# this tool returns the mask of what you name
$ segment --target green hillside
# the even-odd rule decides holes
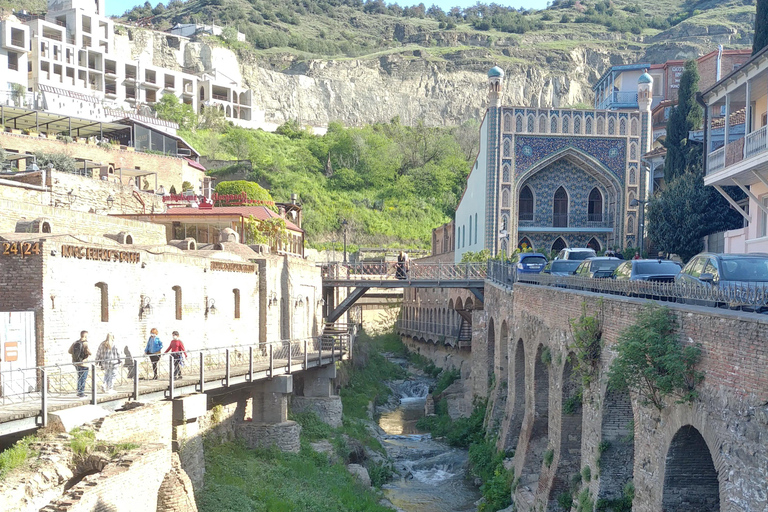
[[[702,35],[701,26],[715,34],[729,33],[729,46],[749,45],[755,9],[754,0],[652,0],[645,2],[630,0],[555,0],[547,10],[520,10],[495,4],[478,4],[473,7],[445,12],[435,6],[428,8],[423,5],[405,7],[376,0],[365,2],[358,0],[286,0],[281,2],[258,0],[174,0],[167,5],[159,4],[154,7],[148,2],[125,13],[123,20],[130,21],[140,20],[162,30],[180,22],[213,22],[236,29],[246,35],[246,43],[242,44],[228,38],[235,47],[253,49],[259,57],[269,59],[286,52],[299,58],[320,57],[346,58],[374,57],[383,52],[409,50],[412,45],[426,49],[427,56],[442,57],[447,47],[465,51],[480,47],[486,51],[484,58],[508,59],[529,49],[560,50],[583,46],[626,48],[628,44],[638,51],[655,44],[686,43]]]

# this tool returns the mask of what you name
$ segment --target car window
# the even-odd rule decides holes
[[[702,272],[705,264],[706,260],[705,258],[696,258],[686,266],[686,270],[687,269],[686,273],[693,277],[698,278]]]
[[[603,272],[612,271],[622,262],[619,260],[592,260],[592,272]]]
[[[644,275],[663,274],[676,274],[681,270],[678,264],[672,261],[646,261],[642,262],[636,262],[635,269],[636,274]]]
[[[631,262],[624,262],[618,266],[615,272],[616,275],[623,278],[630,277],[631,271]]]
[[[523,258],[521,262],[526,265],[545,265],[547,262],[545,258],[540,256],[530,256]]]
[[[764,282],[768,282],[768,258],[764,257],[756,257],[752,258],[743,258],[721,259],[721,273],[720,278],[724,280],[731,281]]]
[[[566,254],[565,248],[558,253],[557,259],[564,259]]]
[[[553,263],[552,266],[552,271],[559,272],[567,272],[574,273],[577,269],[583,262],[578,261],[566,260],[560,260]]]
[[[580,264],[575,273],[578,275],[588,274],[589,270],[589,261],[585,261]]]
[[[584,260],[591,257],[595,257],[596,253],[593,251],[574,251],[569,254],[569,259],[578,260]]]
[[[711,259],[709,259],[702,273],[707,273],[712,275],[715,281],[719,280],[718,279],[718,273],[719,275],[715,262]]]

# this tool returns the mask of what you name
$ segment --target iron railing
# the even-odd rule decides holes
[[[458,264],[440,263],[418,263],[411,262],[407,276],[407,280],[451,281],[485,280],[487,268],[486,263],[462,263]],[[397,280],[397,262],[365,262],[363,263],[331,263],[322,265],[322,276],[324,280],[329,281]]]
[[[70,363],[0,371],[0,418],[4,409],[11,409],[15,412],[28,411],[27,417],[37,415],[39,426],[46,426],[48,409],[53,401],[58,409],[81,405],[87,401],[93,404],[118,398],[131,398],[135,400],[142,394],[163,392],[165,397],[173,400],[179,387],[195,386],[196,391],[203,392],[212,382],[221,381],[221,386],[228,387],[232,378],[245,376],[245,381],[253,381],[256,373],[261,378],[302,370],[323,364],[349,358],[354,337],[353,332],[339,332],[315,337],[242,346],[220,347],[187,352],[187,357],[183,359],[180,378],[174,378],[175,369],[172,354],[163,354],[157,364],[157,379],[149,356],[125,357],[119,360],[87,361],[80,365],[89,369],[84,391],[85,397],[77,397],[78,365]],[[114,398],[102,387],[110,365],[114,365]]]
[[[664,301],[758,312],[768,312],[768,285],[764,283],[743,283],[715,286],[656,281],[622,280],[607,278],[592,278],[577,276],[555,276],[548,274],[518,274],[514,265],[510,263],[491,261],[488,270],[488,280],[507,287],[517,282],[610,294]]]
[[[399,318],[396,322],[396,330],[402,332],[418,333],[420,335],[431,335],[446,338],[452,338],[458,341],[460,326],[450,325],[442,322],[430,321],[432,322]]]

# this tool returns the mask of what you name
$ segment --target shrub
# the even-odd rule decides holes
[[[701,346],[697,344],[690,344],[683,347],[677,333],[677,322],[675,316],[668,308],[650,304],[638,315],[636,323],[623,331],[616,346],[617,356],[609,370],[608,387],[619,390],[631,390],[638,394],[643,405],[652,404],[659,410],[663,409],[665,399],[670,396],[676,398],[678,403],[691,402],[697,398],[696,385],[703,380],[703,373],[694,369],[701,356]]]
[[[264,206],[266,206],[274,211],[277,211],[272,197],[269,192],[257,184],[252,182],[240,180],[238,181],[228,181],[219,183],[215,189],[216,193],[220,195],[238,195],[244,193],[248,200],[262,201]]]
[[[0,453],[0,482],[9,473],[14,469],[24,464],[28,458],[34,455],[35,451],[30,448],[30,444],[37,439],[33,436],[27,436],[20,440],[10,447]]]
[[[582,470],[581,473],[582,479],[585,483],[589,483],[591,480],[591,469],[589,466],[585,466]]]
[[[544,462],[547,467],[550,467],[553,461],[554,455],[554,450],[550,448],[544,454]]]
[[[583,386],[588,388],[600,362],[602,332],[600,319],[595,316],[588,316],[585,301],[581,306],[581,317],[569,321],[573,343],[570,348],[574,351],[575,361],[572,360],[574,372],[581,377]],[[602,308],[602,301],[598,302],[598,307]]]

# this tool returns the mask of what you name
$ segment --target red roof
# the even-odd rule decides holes
[[[192,167],[205,172],[206,168],[199,163],[189,158],[184,157],[186,158],[183,159],[186,160],[188,164]]]
[[[247,218],[252,216],[257,220],[266,220],[270,218],[280,218],[279,214],[264,206],[228,206],[224,207],[202,208],[192,208],[184,207],[168,208],[166,215],[212,216],[221,215],[228,216],[241,216]],[[286,228],[295,231],[303,232],[303,230],[287,219],[285,219]]]

